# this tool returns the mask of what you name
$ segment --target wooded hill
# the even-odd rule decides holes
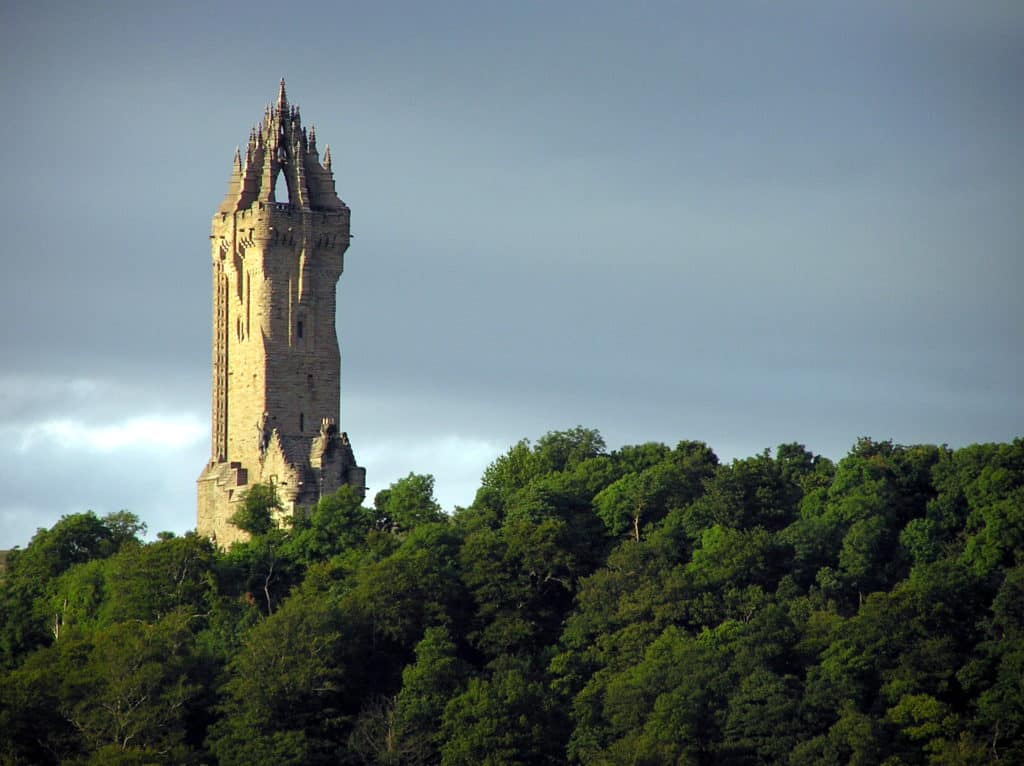
[[[131,513],[70,515],[11,554],[0,587],[0,762],[7,764],[435,764],[477,766],[484,764],[1024,764],[1024,440],[956,449],[861,440],[836,464],[793,443],[724,465],[703,442],[635,445],[609,452],[597,431],[576,428],[515,445],[486,469],[473,505],[445,516],[434,500],[432,477],[412,474],[379,493],[367,509],[346,488],[285,529],[271,522],[276,500],[270,487],[253,487],[234,521],[253,538],[223,553],[195,535],[139,542],[145,528]]]

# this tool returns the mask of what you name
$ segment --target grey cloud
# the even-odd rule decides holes
[[[1024,156],[1016,130],[1024,115],[1013,74],[1023,67],[1024,17],[1016,3],[775,7],[750,2],[737,13],[673,2],[643,10],[611,3],[547,7],[401,4],[401,12],[313,5],[316,27],[268,26],[274,15],[258,2],[240,14],[226,6],[143,8],[134,2],[12,8],[0,28],[0,44],[23,70],[0,83],[0,97],[13,106],[0,128],[2,259],[7,275],[0,285],[0,429],[19,428],[60,414],[93,427],[152,412],[206,421],[209,405],[209,217],[225,189],[231,156],[285,74],[292,97],[332,149],[340,194],[352,206],[354,238],[339,291],[344,421],[376,487],[411,470],[436,472],[439,494],[466,503],[473,471],[451,451],[461,443],[482,469],[484,448],[580,424],[600,428],[610,443],[704,438],[726,459],[792,440],[837,457],[859,436],[956,443],[1014,438],[1024,432],[1021,259]],[[136,510],[155,528],[192,525],[194,479],[208,451],[201,446],[159,454],[1,453],[0,481],[11,488],[0,545],[24,541],[33,524],[7,521],[89,507]],[[267,41],[256,61],[252,39]]]

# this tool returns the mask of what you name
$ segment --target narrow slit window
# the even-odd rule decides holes
[[[297,336],[299,339],[303,338],[304,331],[303,322],[302,320],[298,320],[297,325]]]
[[[304,432],[304,413],[300,413],[299,420],[299,428],[300,432]]]

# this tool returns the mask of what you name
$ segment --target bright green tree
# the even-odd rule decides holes
[[[283,507],[275,489],[271,484],[253,484],[242,499],[242,505],[229,519],[229,523],[254,536],[265,535],[275,526],[275,514],[281,511]]]
[[[392,483],[388,488],[377,493],[374,499],[374,505],[376,512],[376,522],[379,528],[407,531],[421,524],[441,521],[444,516],[434,496],[434,477],[430,475],[410,473],[409,475]]]
[[[0,582],[0,666],[13,666],[21,656],[34,648],[48,643],[59,628],[61,608],[54,612],[52,594],[54,580],[74,566],[93,560],[107,558],[123,547],[138,544],[137,537],[146,527],[133,515],[121,510],[102,519],[90,512],[64,516],[50,529],[39,529],[24,550],[11,550],[6,561],[6,569]]]

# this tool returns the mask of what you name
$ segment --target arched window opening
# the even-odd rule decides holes
[[[279,203],[290,204],[290,191],[288,187],[287,179],[284,173],[279,171],[275,179],[274,186],[274,200]]]

